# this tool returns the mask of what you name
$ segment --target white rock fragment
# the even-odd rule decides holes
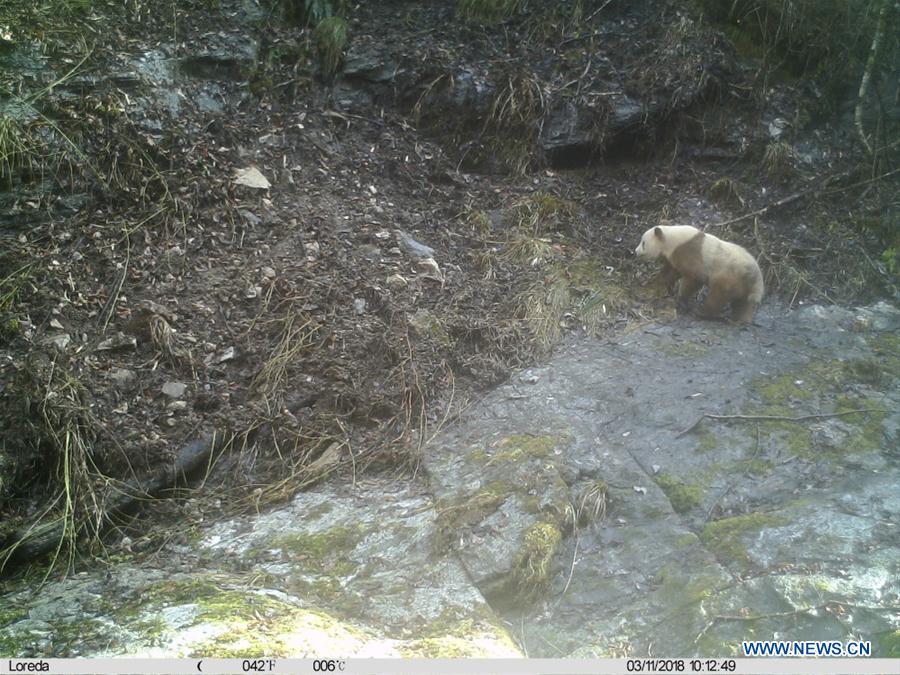
[[[264,175],[256,168],[251,166],[243,169],[236,170],[233,180],[234,184],[240,185],[255,189],[269,189],[271,185]]]
[[[432,258],[418,260],[416,263],[417,270],[422,273],[425,277],[434,279],[440,282],[444,281],[442,273],[436,261]]]
[[[61,334],[53,335],[48,337],[43,340],[44,344],[51,345],[61,352],[65,352],[66,349],[71,341],[71,336],[65,332]]]
[[[408,284],[406,278],[399,274],[392,274],[385,279],[385,283],[391,288],[396,289],[405,288]]]
[[[409,256],[415,259],[433,259],[434,253],[434,249],[419,242],[402,230],[397,230],[396,235],[398,244],[401,250]]]
[[[133,349],[137,347],[137,340],[133,336],[128,336],[121,332],[118,332],[117,334],[100,342],[97,346],[97,351],[109,351],[127,349]]]
[[[116,368],[110,372],[109,377],[117,386],[124,386],[126,385],[135,379],[135,373],[129,369],[121,368]]]
[[[168,397],[174,399],[179,399],[183,397],[187,388],[186,384],[179,382],[165,382],[162,387],[162,393]]]

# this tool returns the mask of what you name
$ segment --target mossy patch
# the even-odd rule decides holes
[[[744,565],[751,562],[744,541],[747,536],[769,526],[774,526],[781,523],[781,519],[774,515],[757,512],[723,519],[708,523],[703,530],[700,536],[701,540],[716,556],[720,561],[728,563],[738,563]]]
[[[674,565],[663,565],[654,576],[654,581],[659,587],[656,592],[665,598],[664,605],[668,608],[686,607],[697,604],[712,597],[722,583],[722,577],[715,575],[702,574],[696,575],[688,573]]]
[[[694,451],[701,454],[707,454],[719,450],[722,445],[722,441],[721,437],[710,431],[702,428],[698,431],[695,431],[697,446]]]
[[[23,618],[28,614],[23,608],[9,606],[0,608],[0,626],[8,626]]]
[[[16,629],[9,630],[13,624],[27,616],[26,610],[16,607],[0,607],[0,653],[5,657],[18,657],[26,653],[26,649],[30,638],[16,634]]]
[[[695,508],[701,504],[704,491],[701,486],[694,484],[682,482],[670,474],[662,472],[653,477],[655,481],[666,495],[675,511],[680,514],[685,513]]]
[[[757,389],[758,393],[765,402],[774,405],[786,405],[794,401],[804,401],[814,398],[813,390],[809,386],[805,386],[805,381],[792,372],[777,377],[765,384],[760,384]]]
[[[515,484],[506,480],[496,480],[481,487],[477,492],[459,497],[455,500],[447,498],[439,499],[436,505],[437,516],[435,545],[438,551],[444,551],[458,534],[460,530],[476,525],[495,512],[516,490]]]
[[[486,465],[511,462],[517,463],[528,460],[537,459],[545,459],[551,457],[557,449],[571,442],[571,438],[563,436],[517,434],[505,437],[493,444],[496,449],[488,455]]]
[[[537,598],[548,587],[552,561],[562,540],[562,534],[556,525],[546,522],[538,522],[529,527],[524,533],[522,545],[516,557],[511,576],[512,590],[517,600],[529,602]]]
[[[492,612],[486,605],[478,605],[469,610],[453,606],[445,608],[438,617],[426,624],[418,633],[421,637],[410,642],[398,649],[402,656],[416,658],[484,657],[515,654],[520,652]]]
[[[662,346],[662,351],[667,355],[676,357],[696,359],[705,356],[709,351],[709,346],[695,342],[682,340],[680,341],[666,341]]]
[[[678,550],[682,550],[698,544],[699,541],[696,535],[692,533],[686,533],[677,536],[673,543],[674,548]]]
[[[353,550],[365,535],[365,529],[361,527],[336,526],[326,531],[313,533],[294,533],[282,535],[274,538],[266,544],[267,548],[278,548],[289,554],[304,557],[312,557],[318,559],[337,554],[344,554]]]
[[[226,625],[226,629],[214,637],[196,646],[190,653],[190,657],[242,658],[257,657],[261,654],[276,657],[284,657],[299,653],[346,653],[371,639],[353,627],[326,614],[302,609],[290,604],[267,598],[269,602],[266,614],[237,614]]]
[[[867,343],[874,353],[876,362],[879,366],[882,373],[894,378],[900,377],[900,335],[893,333],[881,333],[875,336],[871,336],[866,338]]]
[[[398,650],[403,657],[412,658],[459,658],[483,656],[487,656],[482,650],[478,650],[470,639],[465,637],[448,636],[433,638],[426,638],[409,642],[406,646]]]
[[[271,656],[285,656],[303,651],[297,643],[305,644],[305,651],[313,651],[316,643],[327,644],[331,637],[339,643],[361,643],[364,639],[361,633],[337,619],[326,614],[299,608],[294,604],[249,590],[221,588],[216,578],[200,578],[182,581],[166,581],[155,585],[143,594],[143,602],[150,600],[156,607],[170,607],[185,605],[193,607],[192,626],[209,625],[214,636],[194,646],[191,652],[191,657],[210,656],[222,658],[238,658],[264,655]],[[125,626],[147,627],[147,615],[143,614]],[[160,633],[163,627],[157,624],[153,629]]]
[[[759,457],[749,457],[737,461],[731,466],[730,473],[741,474],[746,474],[758,476],[766,476],[770,474],[775,466],[773,462]]]
[[[326,574],[332,577],[346,576],[353,573],[359,565],[348,558],[367,533],[363,526],[337,526],[323,532],[307,533],[291,533],[275,537],[264,545],[264,550],[280,549],[285,556],[305,570],[318,574]]]
[[[876,387],[885,384],[884,369],[880,369],[877,362],[870,358],[847,360],[818,361],[774,378],[759,379],[750,385],[762,402],[749,408],[749,414],[785,417],[801,417],[808,412],[799,404],[817,401],[822,402],[815,412],[838,413],[861,409],[883,410],[886,406],[876,399],[861,397],[849,397],[842,393],[852,386]],[[813,421],[764,420],[759,423],[759,430],[774,440],[783,455],[818,460],[834,461],[848,453],[868,452],[881,448],[885,413],[874,412],[865,414],[845,416],[841,418],[843,424],[855,430],[851,431],[852,442],[836,447],[816,447],[810,428]],[[835,400],[834,406],[829,410],[826,401]]]
[[[854,422],[854,428],[844,445],[844,453],[855,453],[876,452],[885,447],[885,441],[884,422],[887,416],[886,404],[876,399],[850,396],[841,396],[835,404],[835,412],[847,412],[855,410],[868,410],[874,412],[857,413],[845,418]]]
[[[429,338],[438,344],[445,347],[449,347],[453,344],[450,336],[444,324],[436,314],[426,309],[419,308],[415,313],[408,315],[407,320],[409,325],[419,337]]]

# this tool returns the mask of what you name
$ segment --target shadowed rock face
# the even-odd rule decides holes
[[[152,555],[48,584],[37,593],[27,584],[3,597],[0,651],[9,656],[168,655],[245,656],[508,656],[520,653],[505,625],[516,625],[530,656],[737,655],[743,639],[871,640],[875,656],[895,655],[900,568],[900,442],[900,311],[883,304],[860,310],[812,307],[789,313],[767,307],[749,329],[691,319],[643,327],[608,340],[572,342],[544,366],[526,371],[491,393],[424,448],[428,482],[369,479],[354,486],[335,481],[298,495],[281,509],[201,527],[195,536]]]

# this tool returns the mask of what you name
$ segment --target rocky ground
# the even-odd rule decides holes
[[[325,73],[313,34],[250,2],[181,2],[172,13],[138,2],[72,14],[64,29],[29,2],[4,11],[24,29],[1,36],[4,135],[0,229],[0,435],[0,537],[7,560],[36,529],[87,545],[112,525],[139,550],[155,550],[168,536],[151,522],[198,515],[182,502],[168,499],[140,509],[138,499],[182,485],[170,468],[201,469],[206,520],[265,508],[332,473],[354,480],[370,470],[415,471],[423,443],[491,385],[548,354],[565,332],[598,334],[675,313],[670,301],[655,297],[649,271],[629,258],[642,231],[662,218],[702,225],[759,253],[773,302],[851,302],[896,296],[896,276],[882,258],[897,219],[897,177],[889,156],[863,164],[843,105],[831,110],[814,90],[791,81],[759,87],[759,63],[737,51],[718,29],[682,2],[639,3],[581,14],[535,10],[488,29],[459,18],[454,3],[365,3],[351,16],[349,41],[335,76]]]
[[[900,310],[882,302],[855,310],[814,305],[791,311],[770,302],[750,328],[685,318],[639,325],[601,340],[573,337],[542,365],[521,371],[473,405],[425,445],[420,474],[400,480],[384,472],[322,482],[263,512],[223,518],[202,493],[186,501],[185,517],[168,525],[168,541],[147,551],[142,540],[123,539],[103,562],[39,585],[27,577],[6,583],[0,608],[0,652],[12,658],[118,656],[162,657],[587,657],[662,656],[742,657],[742,640],[859,642],[891,672],[900,653],[900,491]]]

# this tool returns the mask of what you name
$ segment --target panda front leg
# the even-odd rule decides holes
[[[697,294],[703,285],[703,282],[693,277],[684,276],[681,280],[681,283],[677,299],[678,306],[682,308],[688,307],[695,298]]]
[[[710,284],[709,292],[705,300],[697,310],[697,315],[704,318],[717,318],[721,317],[725,306],[729,299],[727,291],[717,284]]]
[[[662,267],[656,277],[655,281],[658,291],[663,295],[667,295],[672,293],[679,278],[679,273],[664,257],[662,260]]]

